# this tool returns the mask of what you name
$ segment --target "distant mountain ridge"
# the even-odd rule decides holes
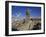
[[[26,17],[21,17],[23,16],[20,17],[12,16],[13,21],[14,20],[18,20],[16,19],[21,20],[26,19]],[[28,17],[31,19],[41,19],[41,17]]]

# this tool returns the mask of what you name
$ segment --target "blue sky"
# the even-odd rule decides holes
[[[28,8],[30,12],[30,15],[34,17],[37,17],[35,16],[40,17],[41,15],[41,7],[34,7],[22,6],[12,6],[12,15],[14,16],[18,16],[16,14],[20,13],[22,15],[20,16],[25,16],[26,14],[26,9]]]

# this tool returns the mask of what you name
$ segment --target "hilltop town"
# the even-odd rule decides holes
[[[41,18],[39,17],[34,17],[30,16],[29,10],[26,11],[26,16],[25,17],[21,17],[18,19],[14,16],[12,16],[12,31],[22,31],[25,30],[23,31],[28,30],[37,30],[41,29]]]

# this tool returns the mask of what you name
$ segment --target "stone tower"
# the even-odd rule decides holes
[[[30,12],[28,7],[26,10],[26,21],[28,22],[30,19]]]

